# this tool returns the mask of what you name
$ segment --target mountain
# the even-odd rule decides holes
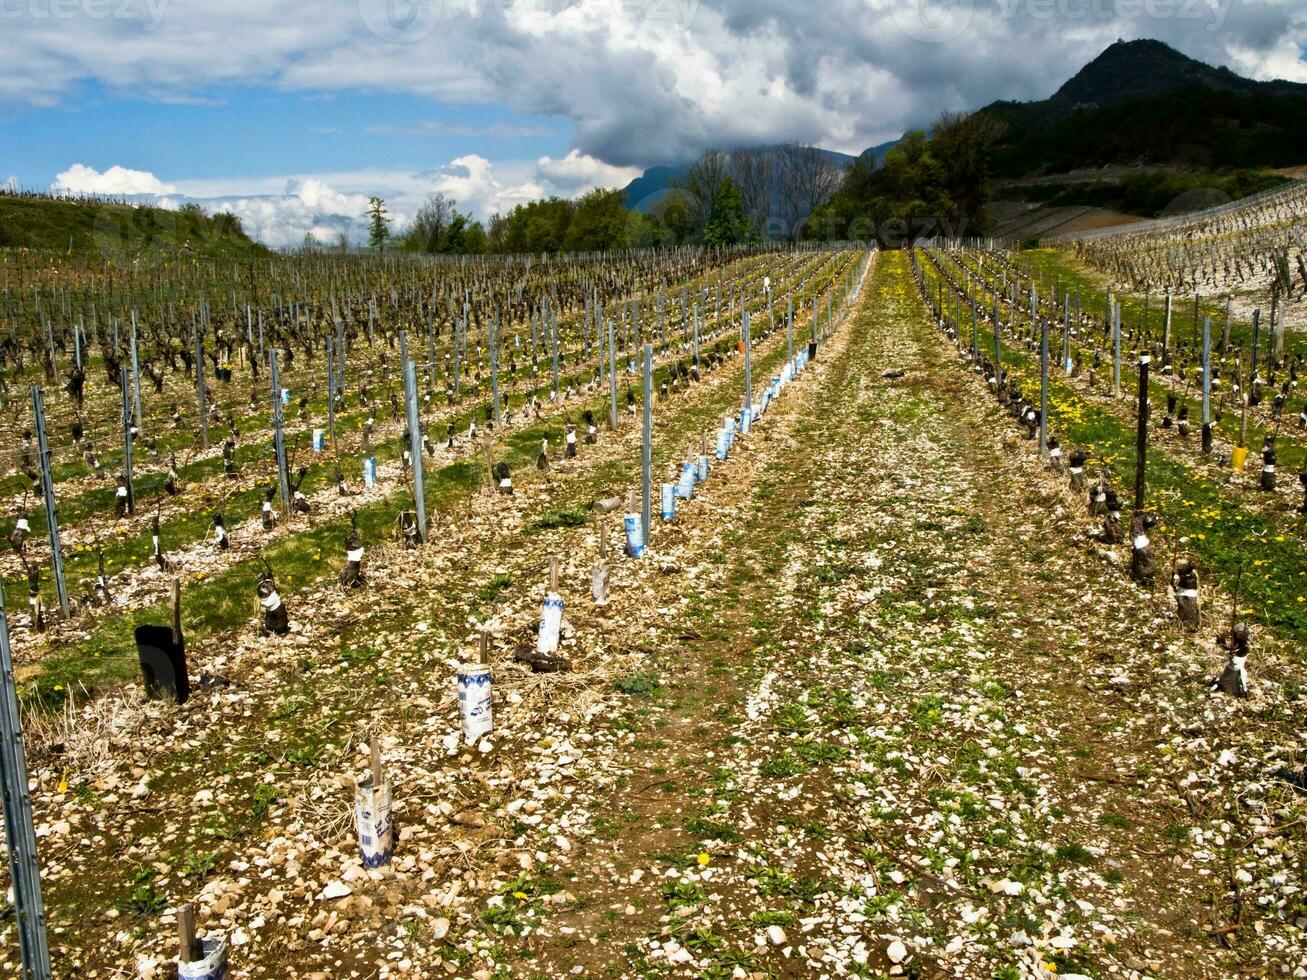
[[[1130,42],[1116,41],[1059,88],[1049,101],[1062,106],[1101,106],[1164,95],[1185,89],[1197,88],[1253,95],[1307,95],[1307,84],[1279,81],[1256,81],[1244,78],[1224,67],[1213,67],[1188,57],[1159,41],[1144,39]]]
[[[1287,166],[1307,161],[1307,84],[1246,79],[1226,69],[1208,66],[1152,39],[1113,43],[1047,99],[1034,102],[998,101],[979,111],[1003,123],[1004,134],[990,159],[994,174],[1001,177],[1034,176],[1092,166],[1144,164],[1204,169],[1246,168]]]
[[[889,141],[865,149],[859,156],[859,158],[865,158],[870,157],[879,165],[883,163],[887,153],[901,142],[901,138]]]
[[[671,189],[673,181],[683,177],[691,164],[684,163],[672,166],[656,166],[645,170],[643,174],[630,182],[624,190],[627,207],[649,214],[653,207]]]
[[[675,181],[683,177],[694,161],[688,161],[680,164],[651,167],[628,184],[624,190],[627,207],[647,214],[672,188]],[[835,165],[842,168],[853,162],[856,157],[837,151],[821,149],[821,153]],[[769,152],[777,150],[777,146],[749,148],[752,152]]]

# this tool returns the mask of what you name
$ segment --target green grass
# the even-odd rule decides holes
[[[1240,608],[1269,626],[1299,635],[1307,631],[1307,557],[1298,534],[1276,526],[1270,519],[1259,515],[1209,477],[1169,455],[1165,449],[1151,445],[1146,461],[1147,505],[1163,518],[1154,537],[1160,579],[1180,538],[1189,538],[1184,548],[1196,554],[1207,584],[1231,590],[1237,570],[1242,567]],[[1049,389],[1051,431],[1060,437],[1066,456],[1074,446],[1084,449],[1091,459],[1105,459],[1124,502],[1130,502],[1133,485],[1136,434],[1133,420],[1119,417],[1087,400],[1053,371]],[[1038,392],[1037,364],[1023,352],[1004,345],[1003,362],[1025,392]],[[980,349],[993,351],[993,336],[983,323],[979,326]],[[932,296],[936,275],[928,261],[922,260]]]
[[[96,254],[120,260],[185,253],[190,255],[227,258],[249,258],[271,254],[266,247],[248,238],[236,217],[223,213],[207,216],[197,207],[185,207],[177,210],[107,203],[19,197],[0,193],[0,247],[13,247],[78,254]]]

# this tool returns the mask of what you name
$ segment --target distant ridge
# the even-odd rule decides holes
[[[1030,102],[997,101],[979,110],[1005,123],[1006,133],[990,159],[997,175],[1012,177],[1056,173],[1088,166],[1148,164],[1207,169],[1287,166],[1307,160],[1307,84],[1279,80],[1255,81],[1190,58],[1159,41],[1148,39],[1113,43],[1069,79],[1048,99]]]
[[[685,176],[694,161],[687,161],[680,164],[651,167],[624,188],[626,206],[640,212],[649,213],[653,208],[671,189],[675,181]],[[843,167],[853,162],[856,157],[837,151],[822,149],[822,153],[838,166]],[[777,146],[745,148],[753,152],[765,152],[775,150]],[[864,155],[880,148],[864,151]]]

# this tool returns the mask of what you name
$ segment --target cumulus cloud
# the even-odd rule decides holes
[[[174,188],[165,184],[149,172],[113,166],[102,173],[87,165],[77,163],[57,175],[51,187],[52,191],[79,194],[116,196],[161,195],[173,192]]]
[[[613,166],[573,148],[565,157],[557,160],[545,155],[537,160],[536,173],[538,180],[557,189],[561,196],[574,196],[596,187],[611,188],[626,186],[643,172],[638,168]]]
[[[87,79],[127,93],[199,94],[207,85],[264,85],[299,91],[364,90],[409,92],[443,102],[500,104],[522,113],[570,118],[580,153],[620,168],[683,160],[706,147],[801,139],[853,152],[930,121],[940,110],[973,108],[997,98],[1040,99],[1116,38],[1158,37],[1195,57],[1258,77],[1306,77],[1307,11],[1299,0],[852,0],[805,4],[776,0],[309,0],[272,4],[257,0],[153,0],[156,18],[141,0],[122,0],[138,17],[37,18],[32,5],[0,6],[0,101],[39,104],[70,98]]]
[[[380,170],[211,181],[179,180],[168,184],[151,173],[114,166],[102,173],[79,162],[58,175],[51,190],[127,196],[173,210],[194,202],[210,213],[228,212],[239,217],[248,234],[271,247],[286,248],[300,246],[306,234],[321,242],[333,241],[342,233],[355,243],[367,240],[369,196],[382,196],[397,232],[409,223],[427,198],[439,192],[456,201],[458,208],[484,220],[515,205],[551,195],[574,197],[596,186],[621,187],[639,173],[629,168],[611,167],[574,150],[559,160],[544,156],[535,161],[494,162],[475,154],[460,156],[439,167],[418,172]]]

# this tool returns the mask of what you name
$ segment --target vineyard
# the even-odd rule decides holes
[[[1307,633],[1307,404],[1303,399],[1303,193],[1297,184],[1220,212],[1086,232],[1052,247],[1021,251],[995,240],[937,241],[887,251],[857,244],[706,247],[536,257],[305,253],[249,255],[0,252],[0,484],[4,495],[3,616],[30,791],[34,854],[52,975],[93,977],[694,976],[1216,977],[1307,974],[1307,786],[1302,639]],[[21,975],[19,898],[30,873],[16,858],[0,953],[5,975]]]

